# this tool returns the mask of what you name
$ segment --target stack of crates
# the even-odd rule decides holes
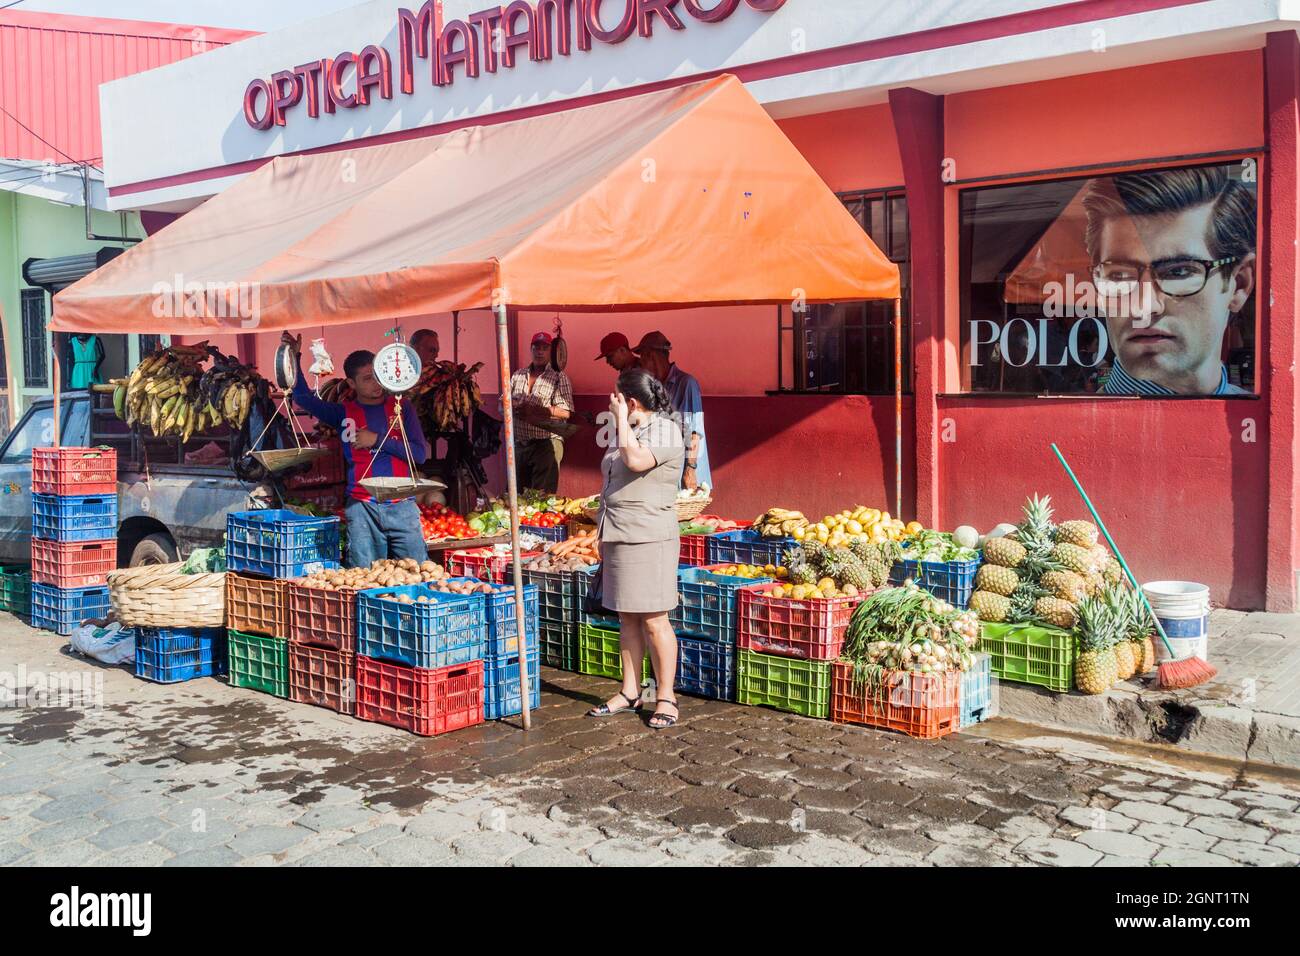
[[[227,522],[227,612],[230,684],[261,691],[282,698],[290,697],[290,624],[294,617],[289,602],[289,581],[318,571],[338,569],[340,554],[340,531],[337,517],[315,518],[280,508],[231,513]]]
[[[465,595],[436,591],[426,583],[366,590],[357,593],[355,714],[359,719],[384,723],[424,736],[434,736],[484,722],[484,656],[487,634],[486,602],[483,593]]]
[[[492,595],[484,595],[486,624],[483,666],[484,720],[495,720],[523,712],[520,668],[521,650],[514,586],[494,583]],[[526,584],[524,588],[526,652],[528,672],[530,710],[540,707],[539,591],[536,585]],[[450,580],[476,580],[455,577]]]
[[[536,587],[538,595],[540,651],[541,664],[568,671],[578,671],[578,642],[582,611],[582,604],[591,572],[580,571],[540,570],[526,567],[523,572],[525,583]]]
[[[348,587],[329,589],[311,586],[301,581],[285,582],[285,630],[287,640],[289,697],[295,701],[325,707],[347,715],[355,714],[356,683],[357,589]]]
[[[67,635],[84,620],[107,617],[110,605],[107,575],[117,566],[117,463],[115,450],[107,448],[64,447],[32,449],[32,556],[30,601],[32,625]]]
[[[203,677],[211,677],[226,673],[228,660],[226,633],[222,628],[136,628],[134,668],[136,677],[158,683],[175,683]]]
[[[770,578],[748,578],[719,573],[726,565],[698,567],[680,567],[678,575],[678,607],[669,615],[678,639],[677,689],[704,698],[736,701],[736,649],[738,592],[742,587],[772,582]]]

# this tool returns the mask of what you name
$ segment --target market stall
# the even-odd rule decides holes
[[[567,112],[378,146],[276,159],[56,297],[52,329],[60,331],[207,333],[287,330],[379,320],[398,323],[433,313],[490,308],[495,312],[501,392],[507,394],[510,371],[507,325],[509,309],[545,309],[566,312],[899,298],[899,269],[876,248],[778,127],[735,77],[725,77]],[[512,412],[503,404],[513,576],[519,620],[524,618]],[[183,276],[186,307],[179,315],[158,318],[158,282]]]

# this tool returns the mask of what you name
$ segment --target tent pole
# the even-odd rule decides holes
[[[52,447],[57,448],[61,447],[61,409],[60,405],[61,379],[60,345],[58,332],[51,332],[52,367],[53,381],[53,438]]]
[[[500,381],[500,392],[503,413],[508,497],[511,532],[511,557],[516,613],[516,627],[519,638],[520,690],[522,702],[522,721],[524,730],[531,729],[530,708],[530,682],[527,666],[529,654],[519,540],[520,530],[514,435],[514,420],[510,388],[511,372],[509,358],[507,307],[503,304],[495,307]]]
[[[901,297],[894,300],[894,366],[895,388],[895,457],[896,461],[895,478],[895,518],[901,520],[902,512],[902,476],[903,472],[902,449],[903,388],[902,377],[902,358]]]

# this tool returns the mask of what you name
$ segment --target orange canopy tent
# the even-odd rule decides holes
[[[508,394],[507,307],[580,311],[899,298],[899,270],[877,247],[736,77],[723,77],[568,111],[377,146],[277,158],[54,297],[53,331],[192,334],[282,330],[490,307],[496,314],[502,395]],[[519,539],[512,410],[503,402],[512,538]],[[896,489],[901,499],[901,376],[896,376]],[[172,315],[177,283],[202,293],[186,300],[182,315]],[[512,554],[516,586],[521,580],[517,543]],[[896,319],[895,366],[901,366],[901,342]],[[523,619],[522,588],[516,587],[519,619]]]

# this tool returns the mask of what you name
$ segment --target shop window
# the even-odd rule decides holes
[[[45,291],[37,289],[24,289],[21,293],[21,311],[25,384],[27,388],[49,388],[48,355],[48,334],[46,328]]]
[[[1223,163],[1121,172],[1108,175],[966,189],[960,195],[960,288],[963,390],[982,393],[1171,396],[1221,396],[1254,394],[1256,355],[1256,179],[1253,159]]]
[[[844,303],[810,305],[805,312],[783,307],[778,312],[779,390],[785,392],[815,392],[837,394],[892,394],[894,390],[894,301],[857,301]],[[902,291],[903,376],[904,390],[910,392],[910,235],[906,197],[901,191],[844,194],[841,198],[846,207],[880,249],[899,266]]]

